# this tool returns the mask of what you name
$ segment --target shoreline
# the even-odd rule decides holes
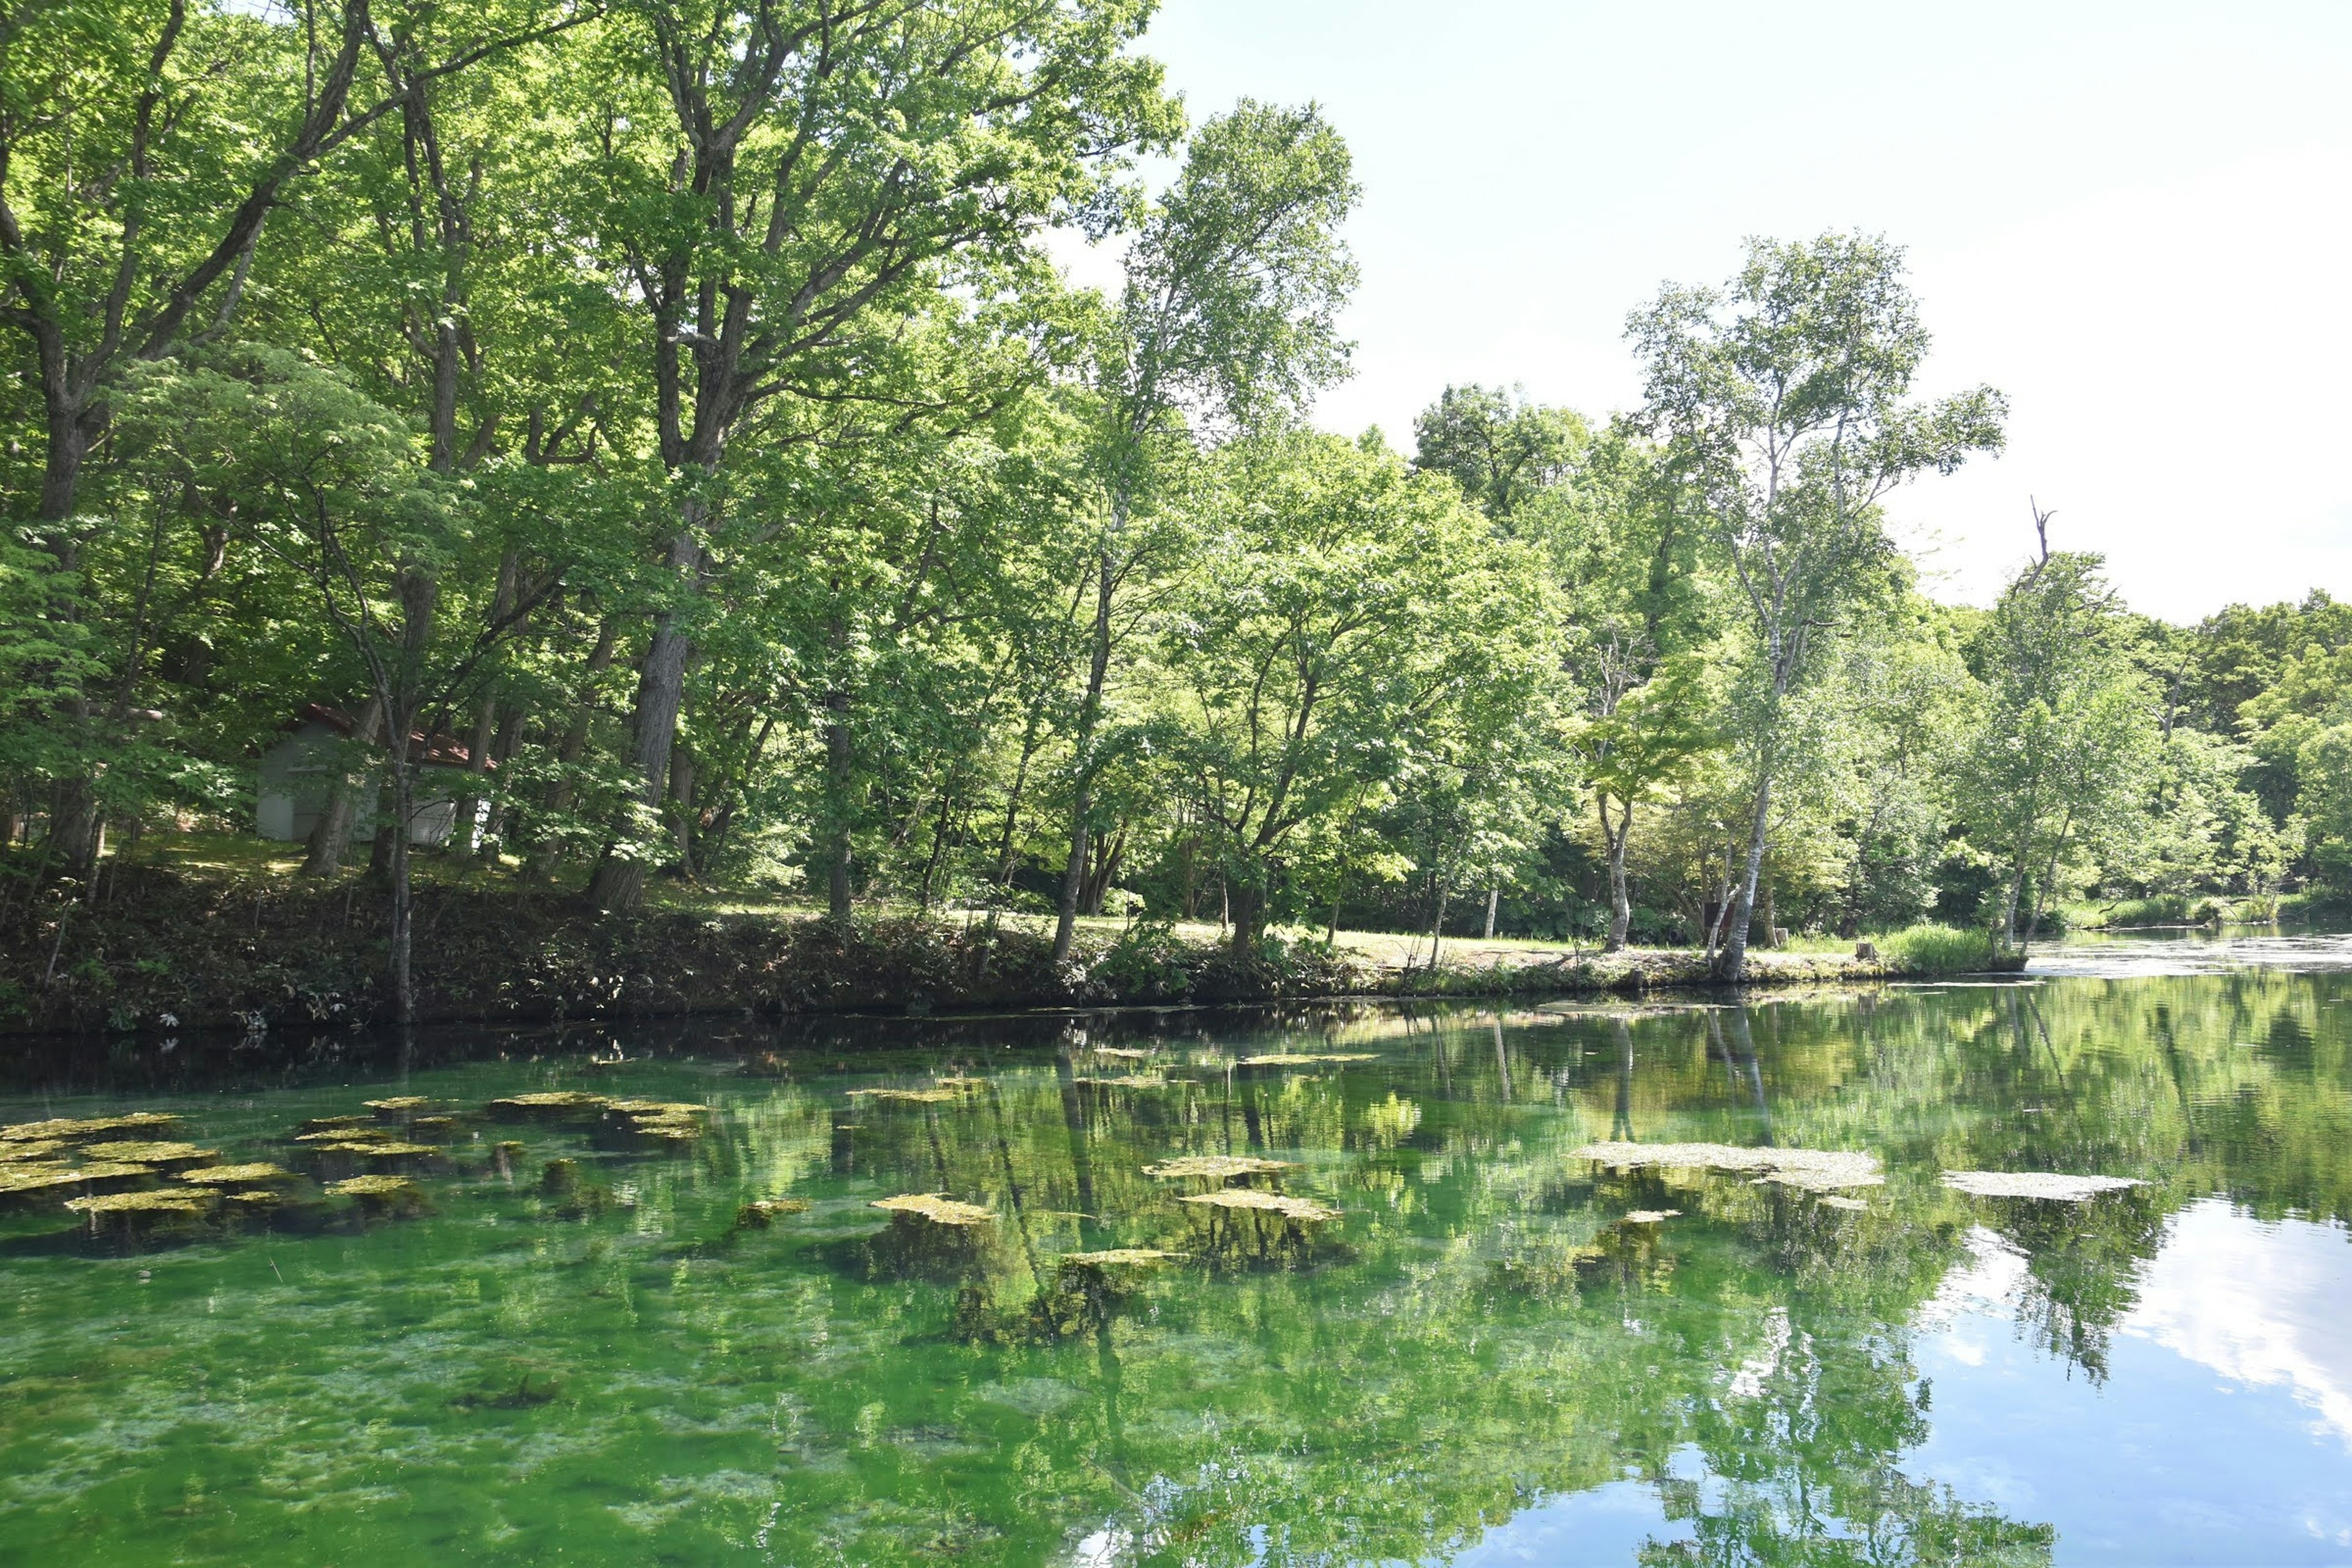
[[[1696,950],[1650,950],[1400,967],[1317,942],[1272,942],[1247,957],[1143,924],[1055,963],[1047,937],[1017,924],[908,915],[859,918],[845,928],[824,919],[656,910],[623,919],[604,916],[571,898],[497,887],[420,888],[416,910],[417,1025],[568,1023],[601,1020],[816,1015],[902,1016],[1319,1001],[1642,994],[1663,990],[1716,991],[1930,979],[1937,973],[1894,959],[1755,950],[1743,988],[1714,983]],[[382,915],[362,885],[198,879],[159,871],[122,879],[99,906],[53,907],[0,934],[0,1037],[150,1037],[178,1034],[374,1027],[388,1024]]]

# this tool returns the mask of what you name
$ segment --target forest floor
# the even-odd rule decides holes
[[[644,910],[622,918],[587,909],[574,894],[525,886],[512,872],[426,855],[416,859],[415,963],[420,1020],[512,1021],[719,1013],[884,1012],[918,1015],[991,1009],[1268,1002],[1328,996],[1542,995],[1705,986],[1704,955],[1687,949],[1642,949],[1604,955],[1591,947],[1517,939],[1445,938],[1432,966],[1427,934],[1344,931],[1328,947],[1320,931],[1282,931],[1257,954],[1235,954],[1214,922],[1137,926],[1113,917],[1084,920],[1073,959],[1054,962],[1048,917],[980,910],[864,910],[845,926],[783,898],[657,880]],[[327,881],[298,878],[299,849],[236,836],[152,835],[131,854],[110,857],[95,885],[69,901],[26,897],[27,858],[0,858],[0,1033],[150,1034],[195,1028],[313,1030],[377,1024],[388,1018],[386,898],[362,871]],[[1844,951],[1751,953],[1751,984],[1850,984],[1906,977],[1913,971],[1899,960],[1857,961]]]

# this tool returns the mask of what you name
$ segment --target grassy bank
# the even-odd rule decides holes
[[[415,955],[422,1020],[525,1021],[713,1013],[895,1012],[1262,1001],[1341,995],[1465,996],[1643,991],[1707,984],[1703,956],[1690,950],[1635,950],[1610,955],[1540,942],[1447,940],[1433,965],[1424,939],[1376,933],[1276,934],[1251,955],[1235,955],[1213,926],[1086,921],[1073,959],[1055,963],[1045,921],[1011,915],[883,912],[837,923],[805,911],[680,889],[637,915],[614,917],[491,874],[426,876],[417,888]],[[386,919],[379,892],[361,877],[325,884],[291,877],[289,865],[179,847],[116,867],[74,900],[17,899],[0,927],[0,1033],[151,1033],[199,1028],[307,1030],[366,1026],[386,1017]],[[1928,975],[1986,966],[1982,936],[1926,926],[1880,938],[1877,961],[1856,961],[1850,943],[1806,942],[1795,951],[1751,954],[1755,984],[1807,984]]]

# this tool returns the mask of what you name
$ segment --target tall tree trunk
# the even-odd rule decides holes
[[[614,824],[614,843],[598,865],[588,893],[592,904],[608,910],[630,910],[641,905],[648,866],[643,845],[657,834],[661,804],[684,696],[684,678],[694,648],[678,609],[665,609],[656,618],[640,675],[635,704],[631,763],[635,783]],[[672,574],[690,584],[699,574],[704,562],[698,501],[687,502],[687,524],[674,540],[666,563]]]
[[[1603,952],[1618,952],[1626,946],[1630,930],[1631,903],[1625,867],[1626,849],[1633,814],[1632,800],[1622,801],[1618,824],[1612,828],[1605,795],[1599,799],[1599,811],[1607,850],[1612,914]]]
[[[855,757],[849,724],[849,693],[837,689],[826,693],[823,701],[826,710],[825,828],[824,857],[826,865],[828,913],[834,920],[845,921],[852,912],[854,834],[851,805]]]
[[[691,882],[696,877],[695,814],[697,763],[690,746],[681,743],[674,745],[670,763],[668,788],[679,876]]]
[[[597,639],[587,660],[583,692],[571,718],[558,752],[559,768],[541,813],[551,823],[570,813],[575,795],[574,771],[584,754],[595,710],[596,679],[611,667],[617,641],[618,624],[615,617],[606,616],[600,625]],[[530,875],[542,879],[552,876],[561,861],[561,839],[543,835],[530,861]]]
[[[309,839],[301,875],[329,878],[339,873],[362,795],[381,800],[373,757],[366,754],[357,775],[346,769],[338,772],[323,811]],[[371,694],[355,726],[353,740],[372,750],[383,732],[383,705],[381,699]]]
[[[1430,966],[1433,970],[1438,965],[1442,948],[1442,934],[1450,889],[1443,879],[1433,873],[1434,909],[1431,932]]]
[[[1090,842],[1090,817],[1093,806],[1094,742],[1099,721],[1110,654],[1111,620],[1116,584],[1116,563],[1107,544],[1097,563],[1098,577],[1087,685],[1081,707],[1076,732],[1070,849],[1059,893],[1053,957],[1057,963],[1069,957]],[[1113,530],[1116,534],[1125,521],[1123,500],[1115,510]]]
[[[1723,984],[1738,984],[1746,979],[1746,953],[1763,857],[1767,844],[1772,782],[1772,760],[1768,749],[1759,775],[1748,836],[1744,869],[1731,910],[1722,945],[1717,954],[1713,976]]]
[[[1490,941],[1494,939],[1496,932],[1499,899],[1499,885],[1490,885],[1486,904],[1484,929],[1484,939]]]

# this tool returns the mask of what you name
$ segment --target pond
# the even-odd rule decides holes
[[[1660,1005],[1127,1013],[1071,1018],[429,1032],[404,1045],[339,1035],[20,1061],[0,1096],[0,1121],[169,1114],[175,1121],[16,1131],[0,1262],[0,1563],[1127,1564],[2348,1562],[2352,1544],[2352,944],[2274,940],[2173,963],[2074,952],[2026,980]],[[2053,1198],[1946,1172],[2090,1175],[2137,1183]],[[62,1208],[65,1193],[176,1193],[172,1202]]]

